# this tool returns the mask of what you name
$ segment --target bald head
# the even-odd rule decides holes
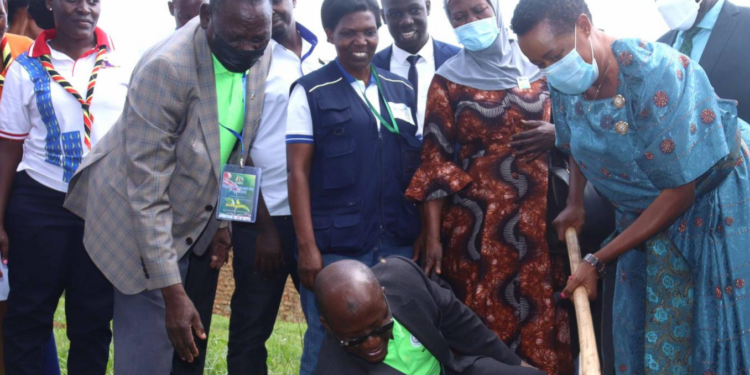
[[[370,268],[361,262],[350,260],[342,260],[326,267],[316,276],[315,289],[316,302],[321,316],[320,321],[338,340],[347,341],[365,337],[364,341],[354,346],[344,348],[351,354],[372,363],[381,362],[387,354],[387,344],[392,332],[384,331],[373,335],[373,331],[387,327],[392,318],[385,296],[384,290]]]
[[[322,316],[327,318],[330,314],[354,316],[361,314],[366,309],[376,307],[383,302],[382,290],[379,282],[369,267],[360,262],[352,260],[344,260],[332,264],[324,268],[316,277],[315,288],[316,301]],[[341,316],[336,316],[336,320],[347,317]]]

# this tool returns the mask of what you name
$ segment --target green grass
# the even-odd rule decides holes
[[[269,355],[268,361],[269,375],[291,375],[299,373],[299,365],[302,349],[303,336],[305,328],[305,323],[290,323],[278,321],[275,326],[272,336],[266,344]],[[227,375],[227,369],[226,362],[229,318],[218,315],[213,315],[209,340],[208,356],[204,372],[205,375]],[[67,375],[67,355],[69,347],[69,342],[66,336],[65,329],[59,327],[65,327],[65,317],[64,300],[60,301],[55,317],[55,335],[62,375]],[[108,375],[113,375],[112,362],[114,348],[110,347],[110,361],[108,367]]]

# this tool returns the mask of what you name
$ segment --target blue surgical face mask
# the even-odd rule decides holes
[[[554,88],[566,94],[574,95],[578,95],[583,93],[592,86],[598,77],[599,71],[598,66],[593,51],[593,45],[589,37],[592,54],[592,64],[586,63],[577,51],[577,27],[574,36],[576,41],[574,49],[562,59],[554,64],[542,70],[543,74],[547,77],[548,83]]]
[[[479,20],[460,26],[454,30],[460,43],[467,49],[471,51],[480,51],[489,47],[497,38],[499,34],[499,31],[496,18],[494,17]]]

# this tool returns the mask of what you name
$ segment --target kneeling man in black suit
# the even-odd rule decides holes
[[[358,261],[344,260],[332,264],[320,271],[315,283],[315,294],[323,326],[329,331],[321,350],[315,375],[401,375],[491,375],[540,375],[544,373],[528,366],[488,329],[473,312],[455,298],[452,292],[427,278],[418,266],[403,257],[389,257],[371,269]]]

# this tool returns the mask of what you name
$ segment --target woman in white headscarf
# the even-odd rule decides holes
[[[525,58],[515,43],[508,40],[496,3],[485,0],[447,0],[446,12],[464,49],[440,68],[431,84],[426,113],[422,162],[407,191],[407,197],[425,203],[426,254],[422,254],[423,266],[428,274],[434,271],[448,281],[459,298],[485,321],[488,327],[530,364],[552,375],[568,374],[573,372],[567,311],[557,306],[557,296],[564,286],[564,259],[550,255],[546,239],[548,166],[547,151],[554,146],[554,128],[550,125],[551,105],[547,84],[540,71]]]

